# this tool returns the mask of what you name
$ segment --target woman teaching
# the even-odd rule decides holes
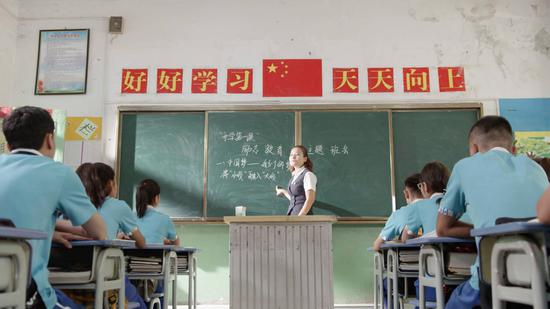
[[[312,173],[313,165],[308,156],[307,150],[304,146],[298,145],[291,149],[289,157],[289,169],[292,174],[292,177],[288,185],[288,190],[278,186],[276,188],[277,195],[283,195],[291,201],[287,211],[287,215],[313,215],[312,207],[315,200],[317,177]]]

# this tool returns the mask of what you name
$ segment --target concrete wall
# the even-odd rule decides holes
[[[0,3],[0,106],[4,106],[12,102],[13,102],[13,90],[15,81],[16,67],[15,65],[16,55],[17,19],[18,9],[17,3],[13,0],[1,0]]]
[[[303,99],[299,102],[339,102],[382,103],[439,101],[443,102],[486,101],[502,97],[549,97],[550,89],[545,83],[550,77],[550,0],[448,1],[434,0],[398,1],[321,1],[313,0],[291,1],[212,1],[146,0],[137,2],[130,0],[100,0],[82,1],[60,0],[20,0],[18,28],[15,91],[12,105],[30,104],[67,109],[69,115],[99,115],[105,118],[103,144],[86,150],[85,157],[113,162],[116,153],[115,124],[117,106],[121,104],[202,104],[243,102],[247,103],[270,102],[277,104],[296,103],[296,99],[267,100],[261,97],[261,60],[265,58],[322,58],[324,67],[324,97]],[[39,29],[76,28],[91,28],[89,84],[87,96],[34,96],[33,90]],[[430,66],[433,86],[436,66],[463,66],[466,71],[467,92],[418,94],[402,93],[401,70],[405,66]],[[184,67],[184,89],[183,95],[156,95],[152,81],[147,95],[120,95],[121,69],[126,68],[148,68],[151,72],[160,67]],[[372,66],[390,66],[396,69],[396,94],[372,94],[367,92],[365,73],[361,75],[360,93],[352,95],[333,94],[331,90],[331,68],[357,65],[363,73]],[[224,95],[226,68],[243,66],[255,68],[255,78],[253,95]],[[216,67],[219,71],[220,94],[189,94],[191,68]],[[124,16],[124,32],[120,36],[107,33],[108,16]],[[80,158],[80,147],[68,144],[66,156],[69,164]]]

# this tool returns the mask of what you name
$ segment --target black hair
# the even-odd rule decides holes
[[[414,196],[419,197],[423,196],[418,186],[418,185],[421,181],[421,177],[420,173],[415,173],[406,178],[406,179],[404,183],[406,188],[408,188]]]
[[[136,193],[136,209],[138,218],[142,218],[145,214],[147,209],[147,206],[152,204],[156,196],[160,195],[160,187],[157,182],[151,179],[145,179],[140,182],[137,188]]]
[[[446,188],[447,183],[450,175],[450,170],[442,163],[437,161],[433,161],[426,164],[423,168],[421,172],[421,182],[425,182],[427,187],[428,192],[435,193],[442,193]]]
[[[487,148],[499,146],[511,149],[514,141],[514,136],[511,125],[505,118],[498,116],[485,116],[478,120],[471,128],[468,135],[470,142],[474,139],[476,143]]]
[[[113,169],[109,166],[103,163],[97,162],[99,163],[85,163],[77,168],[76,172],[80,178],[91,201],[98,210],[111,193],[113,188],[109,183],[109,181],[114,181],[115,174]]]
[[[42,147],[46,134],[53,134],[55,127],[54,122],[49,113],[44,109],[32,106],[24,106],[13,110],[7,118],[3,121],[2,128],[7,143],[12,151],[19,148],[26,148],[38,150]]]

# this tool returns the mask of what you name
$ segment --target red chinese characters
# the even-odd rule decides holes
[[[370,68],[367,70],[368,78],[368,88],[369,92],[376,92],[374,93],[383,92],[394,92],[394,79],[393,68]]]
[[[253,69],[227,69],[227,93],[252,93],[253,89]]]
[[[333,68],[333,93],[359,93],[359,85],[358,68]]]
[[[183,69],[157,69],[157,93],[182,93],[183,79]]]
[[[122,69],[122,78],[121,93],[137,93],[142,94],[147,92],[147,88],[148,70],[146,69]]]
[[[438,67],[439,86],[440,92],[465,91],[465,87],[464,68],[462,67]]]
[[[403,68],[404,92],[430,92],[429,77],[429,67],[412,67],[410,68]]]
[[[191,93],[217,93],[217,69],[192,69],[192,78]]]

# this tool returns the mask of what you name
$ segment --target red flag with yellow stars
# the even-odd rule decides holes
[[[253,83],[253,69],[227,69],[227,93],[252,93],[253,87],[252,89]]]
[[[217,69],[192,69],[192,78],[191,93],[217,93]]]
[[[439,67],[438,70],[439,84],[440,92],[465,91],[464,67]]]
[[[322,59],[263,59],[263,97],[304,97],[309,96],[314,97],[318,97],[322,96]]]
[[[122,72],[121,93],[137,93],[142,94],[147,92],[147,81],[148,69],[123,69]]]
[[[183,69],[163,69],[159,68],[157,71],[157,93],[182,93],[183,79]]]

